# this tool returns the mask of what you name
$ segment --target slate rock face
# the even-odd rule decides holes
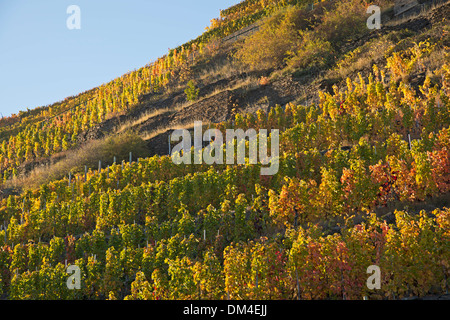
[[[396,0],[394,8],[394,13],[396,16],[401,14],[413,8],[418,5],[418,2],[415,0]]]

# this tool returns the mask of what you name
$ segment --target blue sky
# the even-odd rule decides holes
[[[241,0],[169,0],[163,1],[145,0],[0,0],[0,111],[3,116],[8,116],[19,111],[50,104],[107,82],[127,72],[143,66],[168,52],[168,48],[173,48],[199,36],[209,24],[211,19],[219,16],[219,11],[239,2]],[[65,24],[70,15],[66,13],[68,5],[78,5],[81,11],[81,30],[69,30]]]

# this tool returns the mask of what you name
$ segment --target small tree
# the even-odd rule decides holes
[[[185,92],[188,101],[193,101],[197,100],[199,93],[199,89],[197,88],[192,80],[190,80],[187,85],[187,87],[184,92]]]

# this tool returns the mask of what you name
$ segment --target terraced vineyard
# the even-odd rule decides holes
[[[3,179],[0,213],[0,292],[3,299],[364,299],[397,299],[432,295],[438,297],[448,293],[450,270],[450,46],[447,1],[404,21],[390,19],[391,29],[350,31],[344,40],[334,39],[334,25],[342,29],[367,18],[360,1],[325,1],[311,6],[312,1],[246,1],[223,11],[203,35],[155,62],[83,94],[3,120],[0,124],[0,169]],[[190,129],[193,120],[202,120],[225,135],[227,129],[280,130],[279,167],[276,175],[261,175],[261,164],[240,164],[174,164],[168,150],[168,135],[181,126]],[[267,56],[278,54],[267,51],[262,58],[250,49],[275,21],[284,34],[300,34],[301,38],[290,38],[289,53],[283,52],[282,64],[267,66]],[[80,290],[67,288],[67,266],[76,264],[81,270]],[[232,43],[219,40],[257,21],[258,30]],[[367,267],[375,265],[381,269],[380,289],[367,287]],[[188,81],[194,79],[200,98],[187,102],[184,91]],[[32,178],[40,161],[48,161],[46,180]],[[347,8],[357,8],[350,22],[344,19]],[[305,65],[296,58],[316,56]],[[387,16],[392,13],[392,2],[385,2]],[[413,31],[407,28],[422,21],[428,21]],[[225,144],[218,151],[225,154]],[[308,40],[316,46],[306,47]]]

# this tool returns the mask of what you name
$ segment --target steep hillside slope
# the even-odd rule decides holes
[[[400,299],[447,298],[450,285],[450,38],[450,1],[421,1],[421,8],[395,18],[392,1],[381,1],[383,24],[380,30],[367,30],[365,1],[272,1],[246,0],[222,12],[203,35],[148,66],[78,96],[2,123],[0,160],[4,192],[0,200],[0,297],[6,299],[334,299]],[[279,156],[271,159],[278,172],[272,176],[262,174],[263,163],[252,164],[247,156],[244,164],[175,164],[169,155],[169,136],[175,128],[191,129],[195,120],[224,134],[226,129],[271,129],[272,138],[279,134]],[[70,290],[66,285],[67,265],[80,267],[80,290]],[[381,269],[379,289],[367,286],[367,267],[375,265]],[[186,91],[189,82],[200,91],[189,101]],[[224,145],[215,148],[215,157],[226,154]]]
[[[195,119],[207,123],[215,123],[232,120],[237,112],[244,113],[255,113],[260,109],[268,112],[270,108],[277,104],[284,105],[290,102],[299,102],[307,105],[319,102],[318,91],[332,92],[332,85],[344,86],[346,79],[339,79],[331,67],[304,75],[290,74],[280,75],[264,84],[259,80],[269,72],[236,72],[229,77],[221,77],[216,81],[199,81],[201,101],[186,103],[185,95],[182,88],[177,92],[171,93],[170,97],[154,101],[151,96],[143,96],[140,104],[133,113],[103,122],[85,134],[101,138],[105,132],[109,133],[121,123],[126,122],[131,122],[130,128],[136,130],[141,135],[149,139],[150,156],[155,154],[164,155],[168,153],[167,142],[167,134],[160,132],[173,130],[178,126],[191,125]],[[356,50],[372,40],[407,30],[408,34],[406,38],[416,39],[425,38],[426,31],[431,29],[436,24],[440,24],[450,13],[450,4],[447,3],[437,8],[432,8],[428,11],[417,13],[405,21],[404,17],[396,18],[392,17],[381,30],[375,30],[347,44],[342,50],[343,55]],[[205,64],[201,63],[193,66],[201,71],[215,68],[214,64],[229,55],[233,48],[227,41],[218,48],[220,54],[211,58],[211,62]],[[386,63],[386,56],[381,56],[361,68],[355,68],[347,77],[354,78],[360,73],[366,77],[370,72],[372,63],[382,65]],[[415,86],[422,85],[426,74],[417,72],[410,74]],[[153,117],[147,116],[153,112],[157,114]],[[385,80],[389,81],[389,73]],[[227,68],[234,68],[231,64]]]
[[[336,60],[336,64],[315,70],[278,73],[273,70],[253,71],[242,69],[232,57],[236,44],[258,30],[258,22],[245,29],[229,36],[223,41],[216,41],[211,52],[191,63],[188,68],[190,77],[197,79],[197,85],[200,89],[199,101],[188,103],[184,91],[184,86],[176,81],[170,85],[168,91],[141,95],[135,106],[129,111],[117,116],[109,116],[107,120],[92,125],[89,129],[79,133],[75,140],[77,148],[89,141],[97,139],[129,129],[136,131],[141,137],[147,140],[148,156],[168,154],[168,136],[170,131],[181,126],[189,126],[195,120],[200,120],[206,123],[215,123],[234,119],[236,113],[254,113],[259,109],[266,111],[277,104],[284,105],[289,102],[308,104],[317,103],[319,89],[331,93],[333,85],[344,85],[346,80],[334,68],[343,61]],[[437,8],[429,5],[424,10],[406,19],[402,17],[393,17],[388,11],[383,16],[386,20],[381,30],[368,31],[361,37],[348,42],[338,54],[343,57],[352,52],[354,61],[358,60],[358,50],[377,39],[389,37],[400,39],[405,42],[417,39],[425,39],[428,30],[432,30],[433,26],[439,24],[447,17],[449,6],[445,3]],[[375,58],[365,58],[361,52],[362,59],[372,59],[363,65],[354,64],[345,77],[355,78],[360,73],[365,76],[371,72],[371,64],[386,64],[386,56],[382,54]],[[16,169],[16,174],[20,177],[26,176],[37,164],[44,165],[60,161],[66,156],[62,154],[48,159],[40,159],[28,161]],[[415,69],[411,75],[416,86],[425,81],[425,74]],[[320,8],[306,10],[308,15],[314,16]],[[272,77],[264,81],[260,80],[272,73]],[[385,81],[389,81],[389,71]]]

